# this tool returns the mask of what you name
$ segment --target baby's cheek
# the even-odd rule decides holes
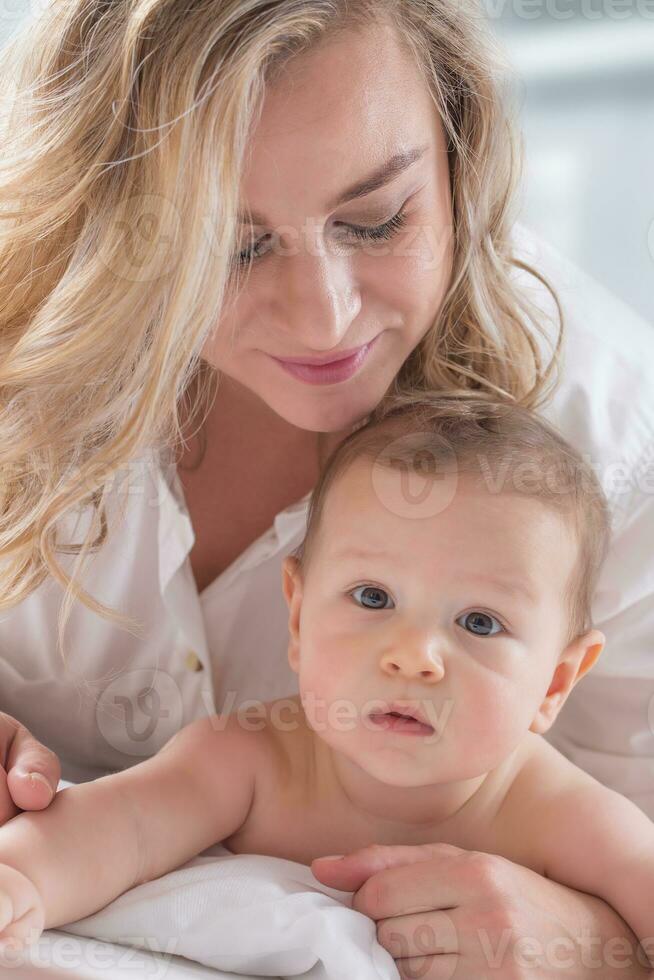
[[[314,650],[311,655],[302,657],[299,679],[300,690],[303,696],[310,700],[326,702],[330,700],[334,679],[334,675],[330,669],[329,660],[321,656]]]
[[[301,666],[301,680],[306,687],[315,692],[320,691],[325,698],[335,698],[346,697],[352,694],[347,683],[348,667],[352,659],[343,648],[339,648],[339,644],[331,642],[329,637],[312,637],[312,642],[303,648]]]
[[[319,661],[312,661],[303,666],[301,673],[301,690],[314,697],[325,697],[327,689],[324,665]]]
[[[351,659],[347,657],[343,651],[337,651],[312,644],[311,648],[302,659],[299,683],[305,713],[310,723],[317,731],[324,731],[324,726],[331,727],[340,725],[343,715],[347,715],[348,711],[347,705],[356,704],[357,696],[350,673]],[[349,710],[356,711],[356,707]]]
[[[454,704],[453,716],[457,709],[459,715],[457,729],[470,751],[485,759],[489,766],[496,764],[515,747],[528,728],[530,722],[528,701],[519,686],[509,679],[499,676],[487,676],[476,684],[471,683],[461,696],[459,705]]]

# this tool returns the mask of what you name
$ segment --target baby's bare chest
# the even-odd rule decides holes
[[[280,857],[309,865],[316,857],[337,853],[348,853],[374,842],[374,833],[369,823],[338,804],[336,800],[322,796],[311,798],[297,788],[291,788],[280,785],[276,789],[270,785],[268,792],[260,792],[252,807],[246,823],[239,831],[222,843],[235,853],[254,853]]]
[[[437,828],[420,825],[400,825],[362,813],[323,787],[307,786],[302,779],[292,780],[271,768],[260,786],[246,823],[239,831],[223,842],[232,852],[271,855],[309,865],[314,858],[330,854],[347,854],[374,843],[390,845],[416,845],[428,843],[444,843],[469,851],[479,851],[498,855],[543,873],[535,851],[530,845],[528,829],[519,825],[518,812],[511,805],[504,807],[498,797],[491,806],[468,809],[465,815]],[[389,792],[402,792],[401,788],[389,787]]]

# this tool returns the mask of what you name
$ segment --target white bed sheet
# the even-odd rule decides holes
[[[261,980],[255,976],[222,972],[178,956],[147,951],[89,938],[74,936],[52,928],[44,932],[34,947],[5,961],[2,971],[19,980],[129,980]]]
[[[37,943],[23,951],[0,956],[0,970],[10,969],[16,977],[49,980],[66,976],[81,980],[154,978],[170,980],[221,980],[304,977],[313,980],[339,980],[346,975],[362,980],[396,980],[399,973],[391,955],[377,942],[375,922],[351,908],[351,893],[331,889],[317,881],[306,865],[266,855],[235,854],[217,843],[177,869],[125,892],[99,911],[57,929],[46,930]],[[73,784],[61,779],[58,790],[64,790]]]
[[[38,942],[31,948],[6,960],[0,968],[18,980],[61,980],[65,977],[74,980],[261,980],[257,977],[224,972],[180,956],[131,947],[66,933],[57,929],[50,929],[43,932]],[[68,781],[60,780],[58,790],[73,785]],[[281,980],[274,977],[270,980]]]

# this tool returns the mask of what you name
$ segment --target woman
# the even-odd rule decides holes
[[[9,124],[2,195],[8,219],[2,242],[2,445],[4,482],[0,547],[6,562],[2,593],[0,708],[6,776],[2,817],[48,805],[59,777],[86,780],[155,752],[181,726],[205,711],[230,710],[250,696],[267,699],[296,690],[285,657],[287,637],[278,566],[291,548],[322,459],[392,388],[487,389],[533,406],[544,402],[555,378],[559,331],[514,279],[510,236],[516,171],[512,130],[504,113],[478,11],[446,0],[380,0],[348,4],[332,0],[232,0],[179,7],[177,3],[76,2],[52,6],[5,58],[6,89],[15,77],[21,93]],[[373,848],[334,868],[333,886],[359,889],[354,903],[386,927],[378,932],[404,975],[439,976],[438,909],[456,906],[462,976],[478,974],[488,954],[509,934],[549,943],[586,933],[605,941],[634,935],[607,905],[490,855],[431,848]],[[598,976],[597,962],[574,946],[567,973]],[[561,956],[546,957],[541,976],[561,973]],[[497,978],[516,976],[516,958],[506,955]],[[319,371],[315,362],[344,359],[348,362]],[[646,974],[635,958],[623,976]],[[427,949],[418,927],[431,929]]]

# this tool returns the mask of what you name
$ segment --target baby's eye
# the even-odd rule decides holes
[[[499,631],[504,631],[504,627],[499,623],[497,619],[489,614],[481,612],[472,612],[463,615],[456,620],[457,623],[463,621],[463,628],[478,636],[491,636],[496,635]],[[493,622],[499,628],[493,631]]]
[[[386,591],[376,586],[358,586],[348,594],[353,596],[357,602],[361,602],[364,608],[374,609],[381,608],[393,608],[385,604],[388,599],[392,604],[392,600]],[[362,590],[362,596],[360,601],[355,595]]]

